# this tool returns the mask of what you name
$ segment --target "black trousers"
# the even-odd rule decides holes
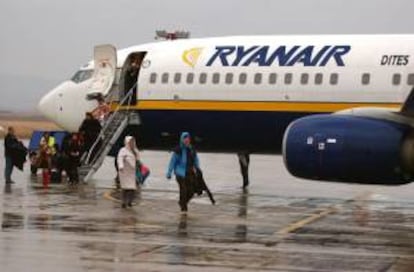
[[[73,184],[79,182],[78,166],[78,162],[76,161],[69,161],[67,167],[65,167],[66,169],[67,174],[69,178],[69,182]]]
[[[246,153],[238,153],[239,162],[242,176],[243,180],[243,188],[247,187],[249,184],[249,172],[248,174],[250,159],[250,154]]]
[[[181,211],[187,211],[188,209],[188,204],[191,199],[193,196],[195,191],[194,184],[194,180],[195,176],[194,173],[187,173],[186,177],[185,178],[177,176],[176,177],[177,182],[179,186],[179,205],[181,209]]]
[[[135,190],[127,189],[123,189],[122,192],[122,205],[131,205],[131,204],[135,197]]]

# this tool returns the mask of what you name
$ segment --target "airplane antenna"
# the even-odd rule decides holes
[[[179,31],[169,32],[166,30],[156,30],[156,33],[155,40],[173,40],[182,39],[186,39],[190,38],[190,32],[188,31]]]

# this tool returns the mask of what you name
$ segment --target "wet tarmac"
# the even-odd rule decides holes
[[[242,192],[236,155],[200,154],[207,181],[217,200],[217,205],[212,206],[206,196],[197,197],[191,201],[188,216],[181,215],[177,203],[177,186],[174,181],[165,181],[164,171],[170,155],[163,152],[143,152],[142,156],[152,172],[147,184],[143,187],[133,207],[127,210],[121,210],[117,192],[113,188],[113,161],[109,157],[91,184],[70,187],[65,184],[53,185],[44,190],[38,177],[30,178],[29,171],[14,173],[15,185],[4,186],[0,193],[0,271],[241,271],[414,271],[414,185],[395,187],[347,185],[306,181],[293,178],[284,170],[281,158],[277,156],[252,156],[252,183],[248,192]],[[0,160],[0,166],[2,170],[4,161]]]

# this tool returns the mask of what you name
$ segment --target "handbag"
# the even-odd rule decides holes
[[[145,181],[148,177],[150,174],[150,169],[145,165],[139,161],[137,161],[136,168],[136,181],[141,185],[143,185]]]

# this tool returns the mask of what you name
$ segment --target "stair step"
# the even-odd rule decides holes
[[[129,113],[118,112],[116,116],[113,116],[113,119],[110,119],[110,123],[107,124],[103,129],[102,134],[100,139],[101,145],[97,151],[95,157],[88,164],[84,164],[79,167],[79,173],[86,181],[99,169],[102,164],[105,157],[110,151],[115,143],[117,139],[128,124],[130,120]],[[134,119],[139,120],[139,116],[137,114]]]

